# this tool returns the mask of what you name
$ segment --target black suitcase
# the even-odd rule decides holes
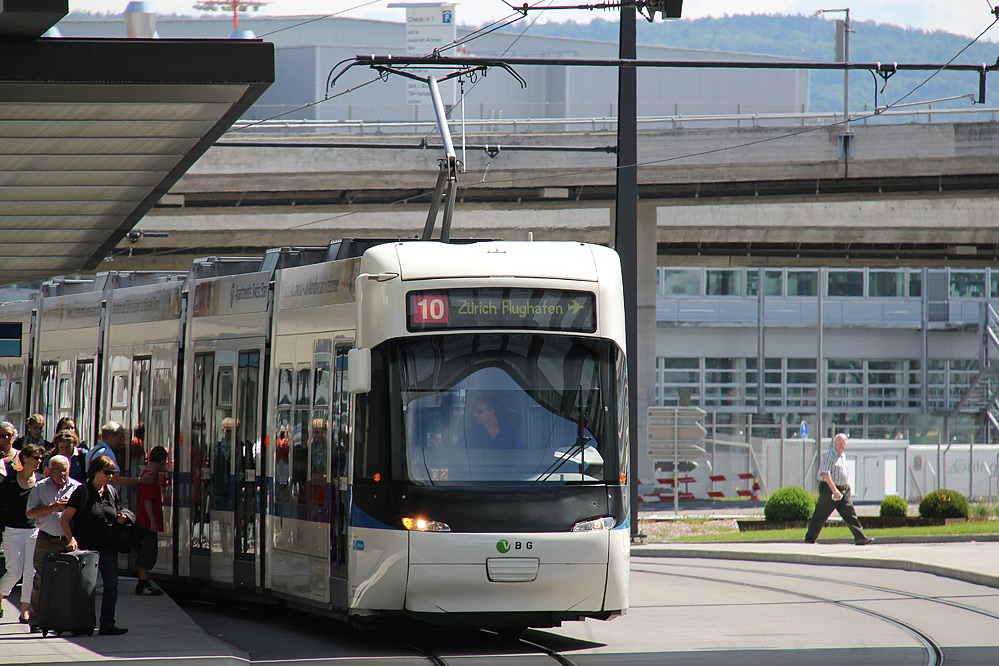
[[[39,603],[39,618],[32,618],[44,636],[49,632],[57,633],[70,632],[74,635],[92,635],[96,627],[95,594],[98,575],[98,552],[77,550],[68,552],[60,551],[47,554],[43,562]]]

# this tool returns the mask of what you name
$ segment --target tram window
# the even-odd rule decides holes
[[[195,355],[191,421],[191,512],[192,518],[191,547],[196,549],[207,548],[210,544],[209,502],[208,495],[210,477],[209,468],[210,443],[213,430],[211,419],[212,415],[212,390],[214,374],[214,355],[210,353],[199,353]]]
[[[288,409],[277,411],[277,427],[275,471],[274,470],[276,488],[275,499],[279,502],[286,502],[290,500],[290,493],[291,471],[290,462],[291,432],[292,428],[291,423],[292,411]]]
[[[8,406],[12,411],[19,410],[21,406],[21,392],[22,382],[19,380],[10,381]]]
[[[292,405],[292,388],[293,368],[290,366],[281,366],[278,371],[278,397],[277,404],[282,405]]]
[[[76,422],[81,440],[88,442],[94,442],[93,431],[95,418],[94,391],[95,374],[94,369],[94,362],[91,360],[77,361],[74,402],[75,408],[73,413],[77,418]]]
[[[6,413],[7,407],[8,383],[5,375],[0,375],[0,412]]]
[[[331,397],[331,374],[330,369],[332,344],[331,340],[317,340],[314,355],[313,388],[312,436],[310,443],[310,481],[312,485],[311,498],[313,505],[324,506],[326,502],[327,471],[329,454],[329,408]]]
[[[138,476],[145,461],[145,441],[148,437],[145,431],[149,416],[152,385],[151,380],[151,358],[133,358],[132,369],[132,395],[130,403],[131,410],[133,434],[132,443],[128,450],[126,467],[130,476]]]
[[[302,504],[307,503],[307,484],[309,463],[308,448],[308,443],[310,432],[310,405],[311,369],[308,364],[300,366],[296,371],[295,390],[295,410],[294,425],[292,433],[292,464],[291,491],[297,503]]]
[[[231,457],[233,437],[233,422],[232,413],[234,372],[232,366],[221,366],[218,370],[216,393],[216,400],[215,421],[218,428],[212,465],[212,479],[213,493],[221,498],[230,496],[231,478]]]
[[[325,506],[325,488],[327,481],[327,465],[329,445],[329,426],[328,409],[315,409],[313,413],[310,464],[310,480],[313,487],[312,496],[313,505]]]
[[[128,392],[127,389],[128,382],[126,373],[115,373],[112,378],[112,388],[111,392],[112,402],[112,407],[121,409],[127,407]]]
[[[350,397],[347,387],[347,355],[350,347],[343,346],[336,349],[333,388],[333,439],[334,443],[333,464],[333,474],[337,476],[345,476],[347,467],[346,463],[348,439],[350,428]]]
[[[399,406],[406,448],[407,477],[419,484],[486,482],[515,482],[527,484],[593,483],[608,480],[619,482],[616,395],[613,385],[617,353],[612,344],[548,336],[506,335],[450,336],[448,345],[437,345],[425,338],[395,344],[402,391]]]
[[[57,364],[54,362],[48,362],[43,364],[42,369],[42,377],[41,406],[40,413],[46,418],[46,422],[55,422],[55,409],[57,393]]]
[[[316,344],[316,351],[314,355],[313,400],[314,407],[330,406],[331,380],[330,370],[332,345],[330,340],[319,340]]]
[[[72,388],[71,381],[67,376],[59,379],[59,390],[58,407],[60,411],[68,413],[72,408]]]
[[[151,413],[150,422],[146,428],[146,437],[145,448],[148,450],[157,445],[165,447],[169,450],[172,446],[170,439],[170,412],[166,409],[154,409]]]
[[[153,386],[153,401],[152,403],[154,407],[170,407],[173,391],[173,385],[170,368],[158,368],[154,371]]]

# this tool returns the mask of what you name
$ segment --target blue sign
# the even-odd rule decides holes
[[[802,421],[800,425],[800,435],[802,439],[807,438],[808,434],[808,426],[806,421]]]
[[[11,323],[0,323],[0,356],[9,357],[16,357],[22,355],[22,324],[19,322]]]

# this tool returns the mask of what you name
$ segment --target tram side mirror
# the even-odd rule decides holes
[[[360,348],[348,350],[348,389],[351,394],[368,393],[371,388],[371,350],[367,348]]]

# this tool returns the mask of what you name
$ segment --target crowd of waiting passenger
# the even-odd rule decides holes
[[[5,601],[20,580],[20,621],[33,633],[46,629],[42,611],[43,566],[50,552],[96,551],[102,587],[98,629],[99,635],[122,635],[128,630],[116,624],[115,611],[118,592],[119,552],[137,551],[136,565],[138,576],[135,595],[157,596],[163,593],[149,581],[149,571],[155,566],[158,547],[157,535],[163,528],[162,497],[168,453],[163,446],[144,448],[142,423],[135,427],[130,445],[126,450],[127,430],[114,420],[102,426],[99,440],[91,447],[81,440],[74,419],[65,416],[58,421],[51,443],[44,438],[45,417],[36,413],[27,419],[22,437],[11,422],[0,422],[0,532],[5,573],[0,580],[0,618],[5,610]],[[139,477],[120,476],[118,460],[145,460],[146,465]],[[118,486],[137,486],[135,512],[126,509]],[[130,534],[127,544],[122,541],[122,533]]]

